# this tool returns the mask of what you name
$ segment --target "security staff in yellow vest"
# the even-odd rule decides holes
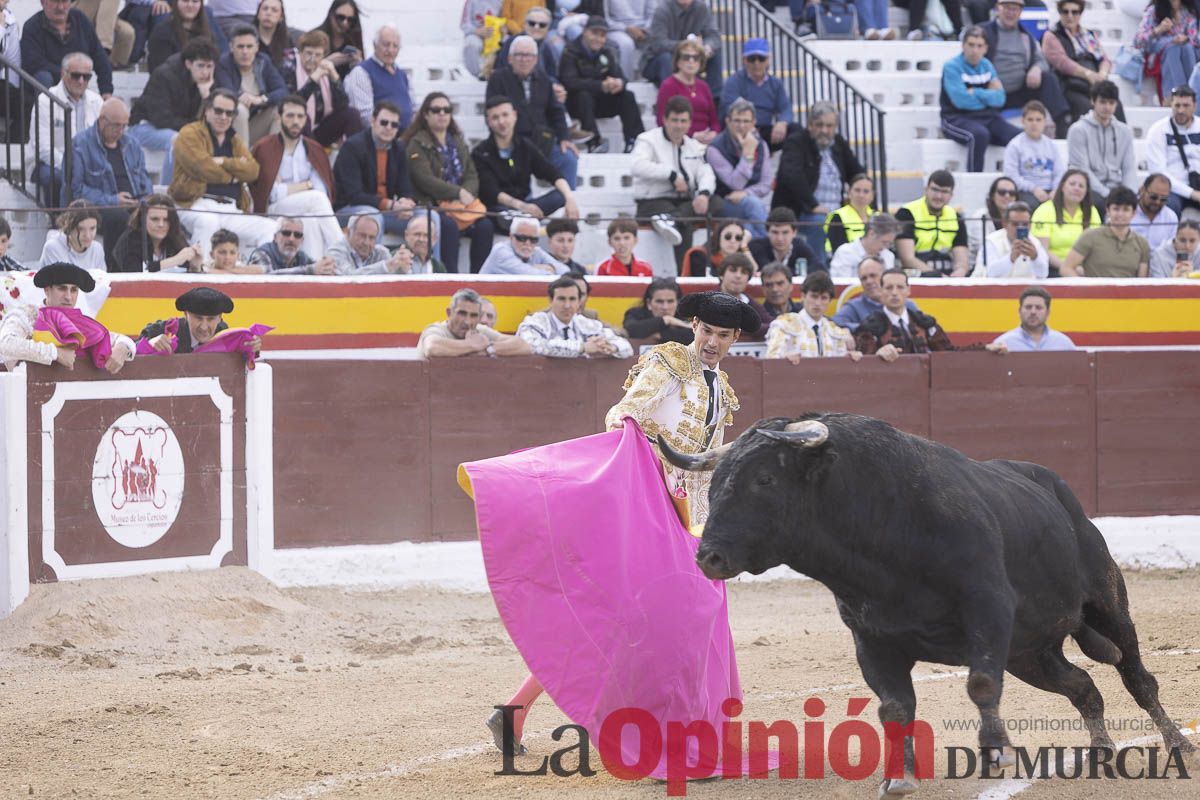
[[[924,277],[965,277],[968,273],[968,237],[963,218],[950,204],[954,187],[954,177],[947,170],[937,170],[930,175],[923,197],[902,206],[895,215],[901,226],[901,233],[896,237],[895,248],[900,267],[906,270],[914,270]]]

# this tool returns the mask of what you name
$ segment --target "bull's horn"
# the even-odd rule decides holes
[[[814,420],[807,420],[790,423],[781,431],[759,429],[757,433],[773,439],[804,447],[816,447],[826,442],[828,438],[829,431],[826,425]]]
[[[714,469],[716,465],[732,446],[732,443],[725,444],[713,449],[694,455],[681,454],[670,446],[660,433],[657,437],[657,442],[666,460],[674,466],[690,471],[706,471]]]

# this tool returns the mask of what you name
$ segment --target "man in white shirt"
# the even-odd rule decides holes
[[[1047,279],[1049,270],[1048,255],[1038,239],[1030,236],[1031,212],[1028,205],[1022,201],[1015,201],[1008,206],[1004,213],[1004,227],[988,235],[978,254],[972,278],[1024,278]]]
[[[693,115],[691,103],[686,97],[677,96],[669,98],[664,107],[663,126],[641,133],[634,143],[631,170],[637,217],[650,219],[655,230],[675,248],[676,265],[682,264],[684,254],[691,246],[694,228],[703,222],[686,221],[682,218],[702,218],[707,215],[720,216],[723,210],[722,200],[713,196],[716,189],[716,174],[706,160],[706,146],[687,135]]]
[[[830,262],[830,277],[852,279],[858,276],[858,265],[867,257],[877,258],[881,260],[885,270],[895,268],[895,256],[891,249],[900,229],[899,223],[895,217],[885,212],[872,216],[867,222],[863,236],[838,248]]]
[[[249,185],[256,213],[297,217],[302,220],[305,232],[305,245],[310,256],[318,257],[343,238],[330,198],[333,186],[332,168],[323,147],[315,140],[301,134],[307,122],[307,109],[304,99],[296,95],[288,95],[281,100],[278,108],[279,134],[265,136],[254,144],[251,153],[260,166],[259,177]]]
[[[64,148],[69,145],[73,136],[93,126],[99,118],[102,100],[99,94],[87,88],[93,74],[93,60],[84,53],[69,53],[61,61],[61,80],[49,89],[49,94],[71,107],[71,138],[65,135],[65,111],[55,104],[52,110],[50,98],[44,95],[37,98],[37,146],[34,182],[38,186],[40,201],[47,207],[61,207],[60,192],[63,181]]]
[[[547,291],[550,302],[550,310],[535,312],[527,316],[518,327],[517,335],[528,344],[533,354],[559,358],[596,357],[628,358],[634,355],[630,343],[599,322],[579,313],[581,294],[575,281],[570,275],[562,275],[549,284]]]
[[[853,336],[849,331],[835,324],[826,317],[826,311],[835,294],[834,282],[824,271],[808,274],[801,286],[803,307],[800,311],[781,314],[771,323],[767,333],[767,358],[786,358],[793,364],[799,364],[802,357],[839,357],[847,355],[856,362],[863,356],[856,348]]]
[[[1164,174],[1170,179],[1171,189],[1168,205],[1179,216],[1185,207],[1200,208],[1200,121],[1196,117],[1196,93],[1189,85],[1180,85],[1170,91],[1171,113],[1151,126],[1146,133],[1147,151],[1147,164],[1150,171]],[[1189,174],[1196,174],[1198,179],[1194,188]]]
[[[1166,241],[1174,238],[1179,219],[1175,212],[1167,206],[1171,191],[1171,183],[1168,177],[1160,173],[1151,173],[1145,180],[1138,194],[1138,203],[1130,228],[1148,241],[1152,252],[1156,251]]]
[[[540,226],[538,220],[530,216],[523,215],[514,218],[510,225],[509,240],[496,244],[480,269],[480,274],[539,275],[563,275],[569,271],[566,265],[556,260],[538,245]]]
[[[1039,286],[1030,286],[1020,294],[1019,305],[1020,326],[999,336],[986,348],[990,351],[999,353],[1018,352],[1059,351],[1075,350],[1076,346],[1069,337],[1048,327],[1047,323],[1051,301],[1051,297],[1047,290]]]

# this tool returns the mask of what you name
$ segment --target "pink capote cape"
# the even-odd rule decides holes
[[[57,345],[75,348],[78,354],[84,354],[91,358],[96,367],[103,369],[112,352],[109,332],[105,326],[83,313],[80,309],[72,307],[51,307],[43,306],[39,309],[33,325],[35,341],[48,341]]]
[[[254,369],[255,355],[250,341],[256,336],[262,337],[274,327],[260,324],[254,324],[247,328],[229,328],[217,334],[207,343],[193,348],[193,353],[222,352],[241,352],[246,357],[248,369]],[[178,343],[177,339],[179,318],[170,318],[164,324],[164,333],[170,334],[171,352],[174,353]],[[147,339],[142,338],[137,341],[137,355],[163,355],[167,354],[154,348]]]
[[[623,429],[460,465],[459,482],[475,499],[478,528],[488,580],[502,620],[526,664],[559,708],[599,745],[601,726],[609,713],[628,706],[647,710],[659,722],[664,747],[652,776],[666,777],[667,722],[709,721],[719,737],[727,717],[720,711],[723,700],[741,697],[724,583],[707,579],[694,562],[699,542],[684,528],[670,500],[658,460],[636,422],[627,418]],[[638,763],[638,734],[631,724],[622,733],[622,762],[627,765]],[[697,764],[698,750],[693,740],[687,763]]]

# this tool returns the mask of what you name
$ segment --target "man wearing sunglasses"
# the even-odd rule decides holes
[[[68,143],[65,131],[67,114],[56,103],[52,109],[50,96],[40,95],[37,100],[38,145],[34,179],[42,203],[48,207],[61,207],[60,190],[63,180],[64,151]],[[61,63],[61,80],[50,88],[49,95],[70,106],[71,137],[93,126],[99,117],[102,100],[99,94],[87,88],[93,74],[93,60],[84,53],[74,52],[65,56]]]
[[[537,219],[529,216],[519,216],[511,223],[508,241],[496,244],[488,258],[481,267],[480,274],[537,275],[562,275],[568,272],[568,267],[554,258],[539,246],[540,225]]]
[[[782,81],[769,73],[770,48],[766,39],[752,38],[746,41],[743,47],[743,68],[739,70],[725,82],[720,98],[721,114],[727,117],[732,104],[740,98],[753,103],[755,114],[755,121],[759,134],[773,152],[782,146],[787,135],[795,128],[792,102]]]
[[[251,198],[247,185],[258,177],[260,169],[246,145],[231,129],[237,110],[237,98],[229,89],[213,88],[205,100],[202,119],[184,126],[173,144],[175,170],[168,192],[178,205],[180,220],[192,233],[191,241],[199,246],[205,259],[210,255],[212,234],[222,227],[231,231],[250,249],[271,240],[276,228],[272,220],[247,214],[251,209]]]
[[[1158,249],[1164,242],[1174,238],[1179,219],[1175,212],[1166,205],[1170,195],[1170,182],[1166,175],[1159,173],[1151,173],[1144,181],[1138,193],[1138,203],[1130,227],[1132,231],[1147,239],[1153,251]]]
[[[248,265],[262,267],[264,273],[282,275],[335,275],[335,263],[331,257],[324,255],[316,262],[302,249],[305,238],[305,230],[302,220],[286,216],[279,218],[275,235],[272,241],[257,247],[248,259]]]

